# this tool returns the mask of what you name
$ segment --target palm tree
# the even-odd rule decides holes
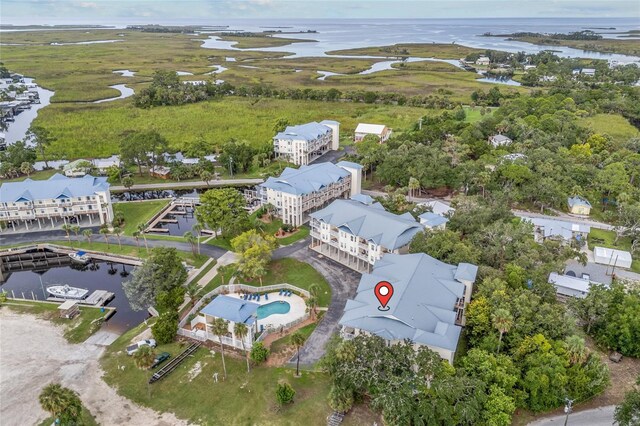
[[[108,236],[110,233],[108,226],[104,226],[100,228],[99,233],[103,235],[108,249],[109,247],[109,243]]]
[[[41,392],[39,396],[39,401],[43,409],[49,413],[63,424],[75,424],[76,420],[81,416],[82,410],[82,403],[77,393],[70,389],[63,387],[59,384],[52,383],[46,386]]]
[[[120,227],[114,227],[112,232],[117,238],[120,249],[123,247],[121,247],[121,243],[120,236],[121,236],[123,231],[122,230]]]
[[[311,296],[307,299],[306,303],[309,307],[314,317],[317,313],[317,308],[319,297],[319,293],[320,289],[318,285],[314,283],[310,285],[308,290],[310,295]]]
[[[247,372],[250,372],[250,368],[248,352],[245,347],[244,340],[248,333],[248,327],[243,323],[238,323],[240,322],[234,324],[234,332],[237,337],[240,338],[243,350],[245,352],[245,356],[247,365]]]
[[[497,350],[498,354],[500,351],[501,343],[504,333],[506,333],[510,330],[513,323],[513,318],[510,312],[506,309],[502,308],[497,308],[492,317],[493,326],[498,330],[500,334],[499,338],[499,342]]]
[[[153,349],[149,346],[146,345],[141,347],[135,352],[133,356],[136,366],[141,369],[146,369],[150,367],[153,363],[156,355]]]
[[[89,245],[90,243],[91,245],[91,238],[93,233],[92,230],[88,229],[85,229],[82,233],[85,238],[87,239]]]
[[[194,282],[189,283],[186,287],[186,293],[189,297],[191,300],[191,306],[195,305],[196,299],[196,298],[200,290],[198,283],[194,281]]]
[[[148,251],[148,246],[146,236],[145,230],[146,232],[146,228],[145,224],[142,223],[137,225],[137,231],[142,235],[145,245],[146,250]]]
[[[222,363],[223,363],[224,378],[226,381],[226,366],[224,356],[224,349],[222,341],[222,336],[228,333],[228,321],[221,318],[217,318],[213,321],[212,328],[212,332],[218,336],[221,348]]]
[[[190,231],[186,231],[183,236],[187,242],[191,245],[192,254],[195,256],[196,254],[196,238],[194,234]]]
[[[408,183],[408,187],[410,192],[410,197],[416,197],[416,191],[420,189],[421,186],[419,180],[411,176]]]
[[[202,229],[203,229],[201,224],[199,223],[195,223],[192,228],[192,232],[197,236],[197,240],[198,254],[199,256],[201,254],[200,249],[200,240]]]
[[[295,346],[297,353],[297,355],[296,376],[300,376],[299,369],[299,353],[300,349],[304,344],[306,340],[306,339],[303,334],[298,331],[297,331],[290,336],[290,340],[291,344]]]
[[[584,363],[587,359],[589,354],[585,344],[585,340],[577,335],[572,335],[567,338],[565,344],[566,342],[567,351],[569,358],[570,364],[580,364]]]
[[[74,233],[76,237],[76,241],[78,240],[78,236],[81,228],[77,225],[74,225],[70,228],[73,233]]]
[[[64,231],[65,231],[67,238],[71,246],[70,232],[71,234],[72,226],[66,223],[60,228]]]
[[[140,249],[139,241],[140,233],[139,231],[134,231],[132,235],[135,238],[138,250]]]

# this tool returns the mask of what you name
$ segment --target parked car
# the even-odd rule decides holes
[[[126,350],[128,355],[133,355],[140,347],[145,346],[149,346],[153,348],[157,347],[156,346],[156,341],[153,339],[145,339],[127,347]]]
[[[153,363],[149,369],[153,369],[157,367],[164,362],[169,359],[171,355],[167,352],[163,352],[156,356]]]

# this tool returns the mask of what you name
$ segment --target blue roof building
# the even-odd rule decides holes
[[[315,122],[293,126],[287,126],[285,130],[276,134],[273,138],[275,156],[284,159],[297,165],[305,165],[309,164],[330,150],[337,150],[339,146],[339,123],[335,121],[326,120],[319,123]]]
[[[243,323],[247,325],[253,324],[256,320],[256,315],[259,304],[253,302],[231,297],[224,295],[219,295],[201,310],[201,313],[216,318],[221,318],[236,323]]]
[[[445,217],[432,212],[425,212],[419,216],[420,222],[423,225],[427,228],[432,230],[437,229],[444,229],[449,219]]]
[[[375,264],[372,272],[363,274],[354,299],[347,301],[340,323],[343,327],[341,333],[344,338],[352,338],[362,333],[377,335],[393,343],[408,339],[419,345],[425,345],[438,353],[452,364],[464,320],[464,309],[470,298],[472,287],[477,275],[477,266],[469,264],[449,265],[422,253],[401,255],[387,254]],[[393,294],[387,305],[388,310],[379,310],[380,304],[374,294],[374,286],[381,281],[388,281],[393,287]]]

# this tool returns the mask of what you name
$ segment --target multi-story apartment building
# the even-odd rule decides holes
[[[386,253],[404,253],[408,251],[408,246],[413,236],[424,230],[424,226],[418,223],[409,212],[400,216],[386,211],[382,205],[378,203],[368,205],[356,200],[336,200],[327,207],[311,214],[311,248],[316,251],[357,271],[369,271],[371,266]]]
[[[339,147],[339,123],[335,121],[325,120],[319,123],[315,122],[294,126],[288,126],[284,131],[279,133],[273,138],[274,150],[276,157],[286,160],[297,165],[307,165],[309,164],[330,150],[337,150]]]
[[[309,221],[309,213],[326,206],[330,202],[337,198],[353,196],[360,193],[362,166],[354,163],[342,161],[336,164],[328,163],[322,163],[302,166],[298,169],[286,168],[278,178],[270,177],[263,184],[259,185],[257,195],[262,205],[270,204],[277,210],[277,216],[285,223],[295,226],[299,226]]]
[[[376,334],[392,344],[409,339],[416,349],[420,346],[427,346],[452,364],[464,320],[464,310],[470,299],[478,269],[476,265],[462,263],[456,266],[444,263],[425,254],[421,253],[400,255],[389,254],[376,263],[372,272],[363,274],[354,299],[347,301],[342,318],[339,322],[342,327],[341,336],[346,339],[351,339],[360,334]],[[374,295],[373,289],[379,281],[385,281],[393,285],[393,292],[384,312],[379,309],[379,303]]]
[[[49,228],[54,228],[60,225],[71,222],[86,226],[108,223],[114,219],[109,186],[105,177],[94,177],[88,174],[81,178],[69,178],[57,173],[45,181],[35,181],[27,179],[21,182],[13,182],[5,183],[0,186],[0,221],[11,227],[14,231],[18,228],[27,230]]]

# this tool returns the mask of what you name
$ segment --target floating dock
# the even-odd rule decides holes
[[[79,305],[92,306],[104,306],[111,300],[115,297],[114,293],[103,290],[96,290],[84,299],[68,299],[56,297],[51,296],[47,298],[47,301],[56,302],[62,303],[68,300],[75,300]]]

